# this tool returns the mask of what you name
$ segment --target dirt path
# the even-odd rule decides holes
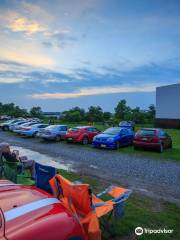
[[[130,188],[136,192],[140,192],[144,194],[158,199],[160,198],[180,204],[180,163],[171,161],[160,160],[144,157],[140,157],[135,154],[134,155],[122,154],[115,151],[111,151],[92,149],[92,148],[74,144],[67,144],[63,142],[59,143],[49,142],[43,142],[38,139],[23,138],[7,132],[0,131],[0,142],[3,141],[9,142],[10,144],[20,146],[26,148],[45,154],[54,158],[55,161],[61,161],[57,159],[62,159],[66,164],[72,163],[73,168],[82,174],[93,176],[103,179],[109,182],[109,184],[115,183],[119,183]]]

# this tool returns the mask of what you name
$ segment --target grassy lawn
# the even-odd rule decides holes
[[[109,222],[108,227],[114,235],[112,238],[106,231],[103,234],[103,239],[106,240],[114,239],[112,240],[125,239],[137,239],[134,230],[136,227],[140,227],[152,229],[165,229],[172,229],[175,231],[171,234],[145,234],[137,238],[139,239],[146,240],[168,240],[172,239],[176,240],[180,239],[180,231],[179,233],[180,225],[180,207],[175,204],[170,203],[159,200],[156,200],[139,195],[133,193],[126,202],[125,207],[125,214],[123,218],[119,220],[113,225],[111,221]],[[99,192],[107,186],[104,182],[104,184],[99,180],[87,176],[83,176],[75,173],[68,172],[64,170],[57,170],[60,174],[72,181],[80,180],[84,183],[89,183],[92,188],[94,193]],[[24,183],[21,178],[19,183]]]

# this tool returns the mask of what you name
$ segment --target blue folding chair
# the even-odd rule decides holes
[[[35,173],[36,171],[35,183],[36,187],[40,188],[40,189],[44,190],[49,193],[52,193],[51,186],[50,188],[49,181],[50,179],[55,176],[56,172],[56,169],[54,167],[48,166],[43,165],[38,163],[35,163]]]

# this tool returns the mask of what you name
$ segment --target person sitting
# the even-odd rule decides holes
[[[22,165],[21,172],[22,170],[23,169],[28,169],[30,170],[32,179],[36,178],[35,177],[35,161],[33,160],[28,160],[27,157],[19,157],[19,152],[17,151],[11,151],[10,148],[9,144],[4,142],[5,143],[0,143],[1,155],[2,158],[3,156],[5,160],[9,162],[15,162],[13,163],[18,162],[16,163],[20,162]],[[20,171],[20,167],[18,167],[19,172]]]

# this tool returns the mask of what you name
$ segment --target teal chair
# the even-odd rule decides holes
[[[3,164],[4,166],[3,158],[4,157],[0,156],[0,180],[3,176]]]
[[[11,162],[4,160],[4,164],[3,169],[4,177],[9,180],[15,183],[17,183],[18,168],[19,164],[18,162]]]

